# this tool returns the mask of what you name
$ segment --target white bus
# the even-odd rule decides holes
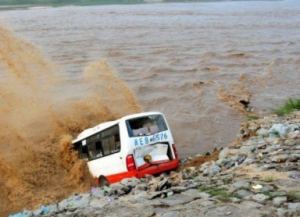
[[[179,162],[177,152],[170,129],[163,114],[156,112],[147,112],[126,116],[116,121],[106,122],[89,129],[83,130],[73,142],[74,147],[79,153],[80,158],[87,160],[88,167],[96,182],[101,186],[110,184],[121,181],[122,179],[134,177],[141,178],[147,174],[152,175],[177,168]]]

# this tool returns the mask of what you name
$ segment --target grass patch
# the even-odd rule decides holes
[[[259,116],[253,115],[249,115],[248,117],[247,115],[247,120],[250,121],[259,119]]]
[[[222,180],[224,185],[226,185],[230,184],[231,180],[229,179],[224,179]]]
[[[261,181],[266,182],[274,182],[275,180],[276,179],[272,176],[267,176],[261,179],[263,180]]]
[[[228,193],[226,189],[220,188],[215,188],[204,186],[200,186],[198,189],[199,191],[208,193],[211,197],[213,197],[217,196],[217,200],[218,199],[223,202],[229,202],[231,197],[234,197],[239,198],[239,196],[233,193]]]
[[[208,191],[208,195],[209,193],[212,197],[215,196],[227,197],[228,195],[227,191],[224,189],[210,189],[212,190]]]
[[[284,193],[273,193],[270,198],[273,199],[277,197],[284,197],[287,195]]]
[[[249,187],[242,187],[237,190],[240,190],[251,191],[251,188]]]
[[[263,191],[265,192],[260,192],[263,194],[267,196],[272,197],[272,193],[268,191]]]
[[[225,202],[229,202],[231,197],[234,197],[239,198],[236,194],[232,193],[228,193],[226,189],[213,189],[207,192],[207,193],[211,195],[212,197],[217,196],[220,201]]]
[[[199,186],[198,189],[199,191],[204,192],[209,190],[210,188],[208,186],[202,185],[203,186]]]
[[[292,191],[286,193],[288,194],[285,196],[287,196],[287,200],[290,202],[295,202],[300,200],[300,192]]]
[[[284,102],[286,103],[281,107],[274,109],[273,108],[273,113],[279,115],[277,116],[281,116],[289,114],[296,110],[300,110],[300,99],[296,99],[290,98]]]

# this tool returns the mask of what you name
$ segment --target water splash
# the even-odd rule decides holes
[[[77,159],[77,154],[72,151],[71,141],[72,137],[84,129],[104,121],[108,121],[129,114],[139,112],[141,109],[132,93],[113,70],[109,67],[108,63],[102,60],[93,63],[85,69],[80,82],[76,83],[68,82],[58,75],[62,69],[49,60],[44,58],[36,47],[25,41],[16,37],[8,30],[0,26],[0,114],[1,118],[0,127],[0,183],[1,201],[0,214],[16,211],[23,208],[32,209],[42,203],[46,204],[58,201],[73,193],[85,191],[90,188],[91,183],[86,163]]]

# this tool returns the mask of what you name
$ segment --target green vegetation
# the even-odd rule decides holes
[[[263,178],[262,181],[267,182],[274,182],[275,178],[272,176],[267,176]]]
[[[226,189],[212,189],[207,192],[207,193],[211,195],[212,197],[217,196],[217,198],[221,201],[226,202],[230,201],[230,198],[233,197],[239,198],[238,197],[236,194],[232,193],[228,193]]]
[[[287,193],[287,199],[289,202],[293,202],[298,201],[300,200],[300,192],[292,191],[288,192]]]
[[[284,102],[286,103],[281,107],[274,109],[273,108],[273,113],[278,114],[276,115],[281,116],[289,114],[296,110],[300,110],[300,99],[296,99],[290,98]]]
[[[248,117],[247,115],[247,120],[250,121],[259,119],[259,117],[255,115],[249,115]]]
[[[202,185],[198,187],[198,190],[202,192],[206,191],[210,189],[208,186]]]
[[[227,190],[222,188],[216,188],[204,186],[200,186],[198,189],[200,191],[208,193],[211,197],[217,196],[217,198],[221,201],[226,202],[230,201],[230,198],[233,197],[239,198],[236,194],[227,192]]]
[[[226,197],[228,194],[226,190],[224,189],[212,189],[208,191],[208,195],[209,193],[213,198],[213,196],[217,196]]]
[[[224,185],[226,185],[230,184],[231,180],[229,179],[224,179],[222,180]]]
[[[264,192],[260,192],[263,194],[270,197],[271,199],[272,197],[272,192],[266,191],[262,191]]]

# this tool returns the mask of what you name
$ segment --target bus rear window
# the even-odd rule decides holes
[[[168,129],[165,121],[162,115],[148,115],[150,116],[146,116],[133,119],[129,120],[126,121],[129,137],[133,137],[151,135],[164,131]]]

